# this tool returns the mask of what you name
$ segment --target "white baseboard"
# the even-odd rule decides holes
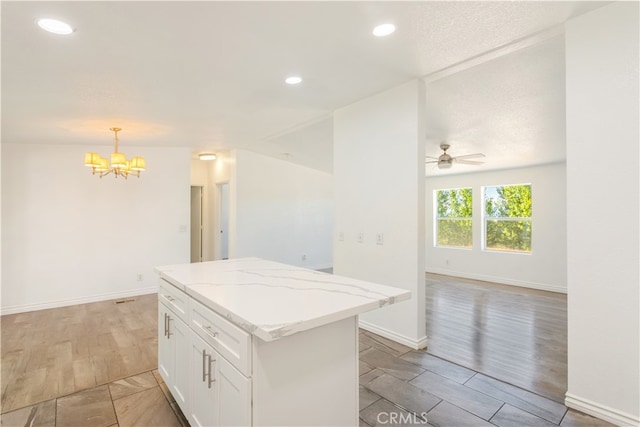
[[[471,274],[457,271],[434,268],[429,268],[426,273],[431,273],[477,280],[509,285],[554,292],[567,294],[567,289],[564,287],[547,284],[509,279],[500,277],[488,276],[477,274]]]
[[[359,327],[368,331],[379,335],[404,345],[417,350],[422,349],[427,347],[427,337],[425,336],[417,340],[413,339],[373,324],[360,319],[359,322]]]
[[[640,427],[640,416],[634,416],[604,405],[567,393],[565,394],[565,404],[567,407],[575,409],[598,418],[620,426]]]
[[[97,295],[59,300],[41,303],[20,305],[4,307],[0,308],[0,315],[6,315],[61,307],[79,304],[89,303],[103,301],[113,299],[124,298],[147,294],[156,293],[158,288],[156,285],[152,287],[142,288],[126,291],[107,293]]]

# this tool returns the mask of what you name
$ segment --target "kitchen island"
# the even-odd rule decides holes
[[[410,291],[254,258],[230,260],[156,267],[160,277],[159,296],[159,371],[191,425],[253,425],[257,426],[358,425],[358,314],[409,299]]]

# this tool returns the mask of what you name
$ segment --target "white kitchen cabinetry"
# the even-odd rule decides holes
[[[177,290],[170,290],[160,288],[158,311],[159,315],[158,322],[158,349],[159,371],[172,394],[183,411],[188,407],[189,397],[189,350],[190,334],[185,317],[184,304],[188,301],[185,294],[180,301],[175,295],[181,293]]]
[[[246,426],[251,424],[251,403],[250,358],[251,336],[192,299],[183,292],[161,279],[159,290],[158,364],[160,373],[180,407],[192,426],[212,427],[219,426]],[[244,374],[239,371],[222,354],[229,358],[235,364],[243,368]]]
[[[191,413],[188,417],[193,427],[198,426],[206,427],[215,426],[246,426],[251,425],[251,381],[237,370],[223,357],[195,333],[191,332],[192,336],[191,345],[191,366],[197,369],[196,375],[192,375],[191,402]]]
[[[410,293],[404,290],[253,258],[242,259],[156,267],[161,277],[159,291],[159,371],[165,380],[192,426],[335,426],[358,425],[358,314],[410,298]]]

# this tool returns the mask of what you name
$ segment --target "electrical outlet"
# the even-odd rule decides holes
[[[138,273],[137,276],[137,281],[143,281],[143,275],[140,273]]]
[[[383,245],[384,240],[383,233],[377,233],[376,236],[376,244],[379,245]]]
[[[445,261],[445,265],[449,265],[450,263],[449,259],[446,259]]]
[[[307,255],[305,254],[303,254],[301,258],[303,260],[301,261],[306,261],[307,259]]]
[[[338,241],[344,241],[344,232],[339,232],[338,235]]]
[[[364,234],[363,232],[359,232],[357,235],[357,242],[359,243],[363,243],[364,241]]]

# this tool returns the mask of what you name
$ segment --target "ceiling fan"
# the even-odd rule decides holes
[[[481,165],[485,163],[481,161],[468,160],[470,159],[486,157],[483,153],[476,153],[463,155],[454,157],[448,154],[447,151],[450,147],[450,145],[443,142],[440,146],[444,153],[437,157],[425,156],[429,159],[434,159],[429,161],[426,161],[426,163],[437,163],[438,169],[446,169],[450,168],[454,162],[456,163],[474,165]]]

